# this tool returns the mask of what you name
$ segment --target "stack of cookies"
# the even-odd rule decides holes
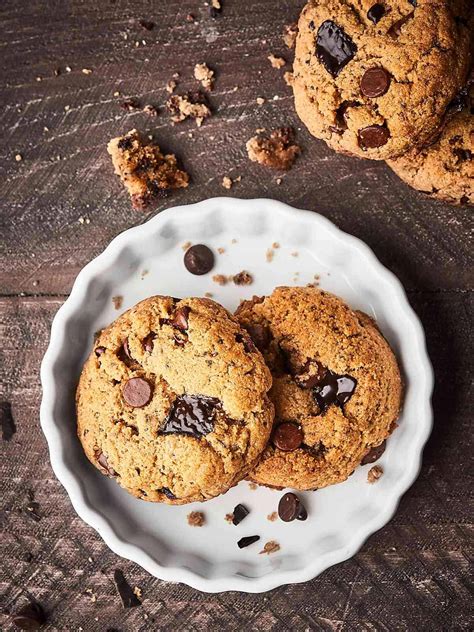
[[[340,298],[314,287],[278,287],[269,297],[256,297],[241,304],[233,316],[211,299],[154,296],[141,302],[101,332],[84,367],[77,391],[78,435],[88,458],[102,473],[113,478],[130,493],[144,500],[174,504],[206,500],[223,493],[246,477],[259,484],[274,488],[315,489],[346,480],[359,464],[372,462],[383,452],[385,440],[395,428],[402,397],[401,379],[395,356],[373,320],[364,313],[353,311]]]
[[[313,135],[323,140],[336,151],[363,158],[386,161],[399,176],[413,187],[434,197],[455,203],[474,203],[474,171],[472,156],[474,143],[473,100],[474,94],[468,78],[472,53],[473,0],[359,0],[349,3],[342,0],[309,0],[300,17],[295,57],[293,86],[297,113]]]

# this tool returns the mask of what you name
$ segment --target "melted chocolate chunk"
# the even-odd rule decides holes
[[[40,603],[32,602],[25,605],[14,614],[12,618],[12,623],[18,628],[24,630],[38,630],[46,622],[47,618],[45,613]]]
[[[104,474],[111,477],[116,477],[117,473],[108,463],[107,459],[105,455],[102,451],[95,452],[95,457],[100,470]]]
[[[358,141],[359,145],[363,150],[376,148],[384,146],[388,141],[390,137],[390,133],[388,129],[385,125],[370,125],[358,131]]]
[[[170,489],[166,487],[163,487],[157,490],[159,493],[163,493],[168,499],[173,500],[177,498]]]
[[[370,98],[380,97],[386,93],[390,85],[391,79],[390,74],[383,67],[374,67],[366,70],[360,81],[360,88],[363,95]]]
[[[125,402],[131,407],[140,408],[146,406],[150,401],[152,397],[153,391],[151,384],[143,378],[139,377],[133,377],[126,382],[122,390],[122,395]]]
[[[370,449],[363,458],[361,462],[362,465],[374,463],[376,461],[381,457],[384,452],[386,448],[386,441],[384,441],[380,444]]]
[[[198,244],[190,247],[186,252],[184,256],[184,264],[186,268],[191,274],[198,275],[202,275],[207,273],[214,267],[214,254],[206,245]]]
[[[376,3],[369,9],[367,13],[367,17],[376,25],[380,20],[386,13],[385,7],[380,3]]]
[[[249,513],[249,511],[246,507],[241,504],[239,504],[234,508],[233,512],[233,516],[232,523],[235,525],[237,525],[245,519]]]
[[[151,332],[143,339],[142,344],[143,348],[147,353],[151,353],[153,350],[153,341],[156,337],[156,334],[153,332]]]
[[[168,319],[160,318],[160,325],[166,324],[171,326],[183,332],[187,330],[188,326],[188,320],[189,314],[191,310],[188,306],[183,306],[175,311],[172,318]]]
[[[299,448],[303,442],[303,432],[302,427],[292,422],[283,422],[276,427],[273,433],[272,440],[274,445],[279,449],[286,452],[293,451]]]
[[[357,381],[349,375],[338,375],[328,370],[325,375],[318,385],[313,388],[313,395],[322,413],[332,404],[336,404],[341,406],[349,401],[357,385]]]
[[[241,538],[237,543],[238,547],[241,549],[247,547],[252,544],[256,542],[260,539],[260,536],[256,535],[254,536],[249,536]]]
[[[346,118],[347,110],[352,107],[358,107],[362,104],[356,101],[344,101],[338,108],[336,112],[335,121],[336,125],[334,127],[333,131],[337,131],[341,132],[347,129],[347,123]]]
[[[172,405],[161,432],[163,434],[188,434],[198,438],[204,436],[213,431],[217,413],[221,406],[221,402],[216,398],[199,395],[189,395],[185,394],[177,398]]]
[[[106,351],[105,347],[101,346],[100,346],[95,349],[95,354],[98,358],[99,357]]]
[[[357,47],[341,27],[330,20],[327,20],[319,27],[316,39],[316,52],[318,59],[334,79],[354,56],[357,51]]]
[[[257,351],[257,349],[250,336],[241,334],[237,334],[235,337],[236,341],[243,344],[244,348],[247,353],[251,353]]]

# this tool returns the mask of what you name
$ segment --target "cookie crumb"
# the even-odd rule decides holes
[[[204,525],[205,521],[205,517],[203,513],[198,511],[193,511],[188,514],[187,519],[189,525],[195,527],[201,527]]]
[[[299,255],[298,251],[295,251],[291,253],[291,256],[294,257],[298,257]]]
[[[296,22],[285,26],[284,31],[283,38],[285,45],[290,49],[294,49],[298,32],[298,26]]]
[[[146,269],[144,269],[141,273],[141,279],[142,279],[149,274],[149,271]]]
[[[273,511],[273,512],[267,515],[267,520],[271,521],[272,522],[276,521],[278,517],[278,513],[277,511]]]
[[[225,275],[219,274],[212,276],[212,281],[221,286],[225,286],[226,285],[228,281],[228,277]]]
[[[367,477],[368,482],[372,484],[376,482],[379,478],[380,479],[384,472],[382,467],[378,465],[374,465],[369,471]]]
[[[271,248],[269,248],[266,252],[266,261],[270,263],[273,259],[275,254],[273,249]]]
[[[188,241],[183,244],[182,245],[181,247],[183,251],[187,251],[192,245],[192,242]]]
[[[267,58],[270,62],[271,66],[276,69],[279,69],[283,67],[286,63],[285,59],[281,58],[283,57],[278,57],[272,54],[270,54]]]
[[[232,240],[231,238],[231,244],[233,244],[237,243],[237,239],[233,238]]]
[[[159,146],[146,138],[135,129],[122,136],[114,138],[107,144],[107,150],[111,157],[115,172],[120,178],[130,196],[133,208],[140,210],[146,208],[152,200],[166,195],[169,190],[185,187],[189,185],[189,175],[183,170],[179,169],[176,157],[172,154],[163,154]]]
[[[294,134],[292,128],[281,128],[271,132],[270,135],[266,136],[259,134],[253,137],[247,142],[246,147],[248,154],[250,160],[271,168],[282,170],[289,170],[300,151],[300,147],[294,142]]]
[[[225,252],[225,248],[221,247],[219,247],[218,249],[217,247],[217,252],[220,254],[224,254]]]
[[[115,309],[117,310],[121,309],[123,302],[123,296],[119,295],[112,297],[112,301]]]
[[[272,248],[277,249],[281,248],[280,247],[280,244],[277,242],[273,242],[272,247]]]
[[[230,190],[232,187],[233,183],[232,179],[228,176],[224,176],[222,181],[222,185],[225,189]]]
[[[245,285],[249,285],[253,283],[253,279],[252,275],[248,272],[244,270],[233,276],[233,280],[234,284],[240,286]]]
[[[194,75],[195,79],[199,81],[203,87],[207,90],[212,90],[214,81],[215,72],[208,67],[206,63],[197,63],[194,68]]]
[[[249,489],[253,491],[255,491],[258,487],[258,485],[254,482],[249,482]]]
[[[294,82],[294,77],[293,72],[287,71],[286,71],[283,76],[285,82],[288,86],[292,87]]]
[[[204,296],[208,298],[212,298],[213,297],[213,293],[209,292],[205,292]]]
[[[225,515],[225,520],[230,524],[232,524],[233,523],[234,515],[233,513],[229,513]]]
[[[87,68],[83,68],[82,71],[83,74],[88,75],[92,74],[93,71],[92,70]]]
[[[196,93],[189,93],[186,95],[172,95],[165,104],[171,114],[171,120],[175,123],[181,122],[188,118],[193,118],[196,122],[196,124],[199,128],[202,124],[203,120],[211,115],[211,111],[205,101],[203,95],[198,92]]]
[[[142,597],[142,590],[140,587],[136,586],[133,588],[133,592],[140,600]]]
[[[276,552],[280,550],[280,546],[276,541],[272,540],[267,542],[262,550],[259,554],[267,554],[269,555]]]
[[[158,116],[158,112],[156,108],[152,105],[150,104],[148,104],[143,107],[142,111],[149,116],[153,117],[153,118]]]

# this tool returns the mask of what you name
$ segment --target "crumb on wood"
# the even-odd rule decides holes
[[[187,519],[189,525],[195,527],[201,527],[204,525],[205,521],[205,517],[203,513],[198,511],[193,511],[188,514]]]
[[[23,160],[23,158],[22,154],[17,153],[15,156],[15,161],[18,162],[19,162]]]
[[[174,80],[172,79],[168,81],[166,85],[166,91],[170,94],[172,94],[176,88],[177,86],[177,82]]]
[[[158,112],[156,108],[152,105],[150,104],[148,104],[144,106],[142,111],[149,116],[154,118],[158,116]]]
[[[233,523],[234,515],[233,513],[227,513],[225,516],[225,520],[230,524],[232,524]]]
[[[286,63],[285,59],[281,57],[276,56],[272,54],[270,54],[267,58],[270,62],[271,66],[276,69],[279,69],[283,67]]]
[[[225,252],[225,248],[221,247],[219,247],[218,249],[217,247],[217,252],[220,254],[224,254]]]
[[[244,270],[234,275],[232,281],[233,279],[234,284],[240,286],[249,285],[253,283],[253,279],[252,275],[248,272]]]
[[[263,105],[265,103],[265,99],[262,97],[257,97],[256,102],[259,105]]]
[[[280,546],[277,541],[272,540],[267,542],[262,550],[259,554],[265,554],[269,555],[276,552],[280,550]]]
[[[367,477],[368,482],[372,484],[373,483],[374,483],[379,479],[380,479],[384,472],[382,467],[378,465],[374,465],[369,471]]]
[[[232,179],[228,176],[224,176],[222,181],[222,185],[225,189],[230,190],[232,187],[233,183]]]
[[[112,297],[112,301],[115,309],[117,310],[121,309],[123,302],[123,296],[119,295]]]
[[[229,279],[228,276],[221,274],[217,274],[212,277],[212,281],[221,286],[225,286],[228,282]]]
[[[267,520],[271,521],[272,522],[276,521],[278,517],[278,515],[277,511],[273,511],[273,512],[267,515]]]
[[[133,592],[140,600],[142,597],[142,590],[140,587],[136,586],[133,588]]]
[[[271,132],[269,135],[258,134],[250,139],[246,145],[248,156],[250,160],[271,168],[282,170],[289,170],[300,151],[300,147],[294,142],[294,134],[292,128],[281,128]]]
[[[214,82],[215,71],[208,67],[206,63],[197,63],[194,68],[194,76],[196,80],[200,82],[203,87],[207,90],[212,90]]]
[[[287,71],[286,71],[283,76],[285,82],[288,86],[292,87],[294,82],[294,77],[293,72]]]
[[[88,75],[92,74],[92,69],[87,68],[83,68],[82,71],[83,74]]]
[[[295,46],[296,40],[298,33],[298,27],[297,22],[285,25],[284,29],[283,38],[285,44],[289,49],[293,49]]]
[[[192,242],[188,241],[186,241],[181,247],[183,251],[187,251],[192,245]]]
[[[132,98],[124,101],[120,104],[121,109],[125,110],[130,112],[135,110],[140,109],[140,105],[138,101],[136,99]]]
[[[258,485],[254,482],[250,481],[252,482],[249,482],[249,488],[250,490],[255,491],[258,487]]]
[[[209,117],[211,115],[211,111],[207,104],[203,95],[198,92],[196,93],[189,93],[185,95],[172,95],[166,102],[167,107],[171,115],[171,119],[174,123],[178,123],[190,118],[195,119],[197,127],[200,127],[205,118]]]

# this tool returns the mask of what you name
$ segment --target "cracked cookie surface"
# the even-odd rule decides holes
[[[456,105],[460,111],[447,116],[447,120],[436,142],[418,151],[412,150],[398,159],[386,162],[393,171],[410,186],[432,197],[456,204],[474,204],[474,86],[459,96]]]
[[[313,135],[323,140],[336,151],[371,159],[385,159],[398,157],[407,151],[425,144],[435,133],[450,102],[464,83],[470,66],[470,30],[469,3],[464,0],[443,1],[437,0],[394,0],[378,3],[373,0],[312,0],[305,6],[300,17],[295,57],[293,88],[297,113]]]
[[[243,301],[235,313],[261,351],[273,375],[273,385],[269,395],[275,405],[275,421],[271,439],[261,459],[249,477],[252,481],[274,488],[314,489],[344,481],[372,448],[384,442],[394,428],[401,404],[402,386],[397,361],[389,345],[369,316],[352,310],[336,296],[312,287],[278,287],[269,297]]]
[[[245,331],[225,309],[211,300],[198,298],[179,299],[157,296],[144,300],[122,315],[100,334],[81,374],[76,397],[78,435],[88,458],[102,473],[112,477],[130,493],[145,500],[175,504],[206,500],[224,492],[244,477],[260,457],[270,435],[273,419],[273,406],[268,397],[271,375],[260,354]]]

